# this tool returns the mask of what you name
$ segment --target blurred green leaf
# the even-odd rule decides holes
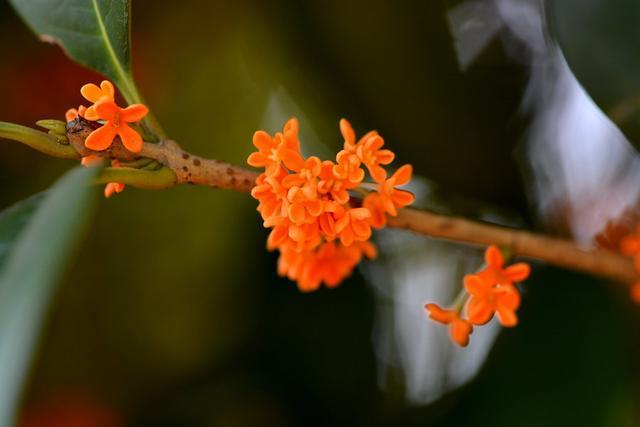
[[[21,201],[1,212],[0,213],[0,267],[1,269],[17,237],[40,204],[46,193],[40,193]]]
[[[90,185],[100,168],[82,168],[78,167],[64,175],[41,200],[37,197],[29,199],[11,208],[0,216],[0,240],[7,245],[13,243],[8,253],[4,254],[5,259],[0,271],[0,376],[2,383],[0,390],[0,426],[11,426],[22,389],[42,320],[55,285],[77,246],[89,220],[95,194]]]
[[[9,0],[15,9],[32,29],[42,40],[60,45],[72,59],[103,74],[115,83],[128,103],[143,103],[132,76],[130,46],[130,2],[126,0]],[[150,113],[144,121],[147,129],[159,136],[164,136],[163,131],[153,116]]]
[[[640,37],[640,1],[630,0],[547,0],[548,19],[552,33],[559,43],[571,70],[592,98],[611,119],[618,124],[625,134],[636,146],[640,145],[640,52],[638,48]]]

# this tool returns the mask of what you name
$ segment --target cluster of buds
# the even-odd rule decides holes
[[[485,267],[475,274],[465,276],[463,294],[458,303],[449,309],[444,309],[435,304],[429,303],[424,306],[431,319],[450,326],[450,333],[452,340],[461,346],[467,346],[474,327],[486,324],[496,315],[500,323],[507,328],[517,326],[518,320],[516,313],[521,301],[520,293],[515,284],[524,280],[530,275],[530,266],[524,262],[505,267],[505,260],[499,249],[495,246],[489,246],[485,253]]]
[[[113,143],[114,139],[118,136],[127,150],[133,153],[139,153],[143,146],[143,140],[139,133],[128,124],[142,120],[148,113],[148,108],[141,104],[133,104],[125,108],[118,107],[114,99],[115,91],[114,86],[107,80],[101,82],[100,86],[91,83],[83,86],[80,91],[83,97],[93,105],[86,107],[82,105],[77,108],[69,109],[64,116],[68,122],[80,117],[90,121],[100,122],[101,126],[94,130],[86,139],[84,143],[86,148],[95,151],[107,150]],[[105,197],[109,197],[113,194],[122,192],[125,186],[121,183],[108,183],[104,190]],[[82,158],[82,165],[87,166],[103,161],[98,155],[91,155]],[[118,161],[114,159],[111,164],[112,167],[120,167]]]
[[[329,287],[335,287],[350,274],[363,257],[372,258],[376,256],[376,247],[369,241],[373,229],[385,227],[387,215],[397,215],[398,209],[415,201],[412,193],[396,188],[408,184],[411,179],[412,169],[410,165],[403,166],[389,177],[384,167],[393,161],[395,153],[383,148],[384,140],[376,131],[371,131],[358,140],[350,124],[344,119],[340,121],[340,129],[345,142],[343,148],[337,155],[335,161],[327,160],[323,161],[314,156],[306,158],[301,155],[297,119],[291,118],[281,131],[272,136],[262,130],[254,133],[253,144],[259,150],[251,154],[247,161],[250,166],[264,168],[251,193],[259,202],[258,210],[264,221],[264,226],[272,230],[266,243],[269,250],[279,250],[278,273],[297,282],[300,291],[314,291],[323,283]],[[366,182],[367,170],[372,181]]]

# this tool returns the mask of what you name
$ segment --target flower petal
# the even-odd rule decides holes
[[[466,275],[464,278],[464,286],[467,292],[472,295],[478,297],[484,297],[490,289],[491,285],[484,281],[480,276],[476,275]]]
[[[85,110],[83,117],[88,120],[92,121],[96,121],[100,119],[100,118],[97,113],[96,110],[95,106],[92,105]]]
[[[394,179],[394,186],[401,186],[405,185],[410,182],[412,175],[413,170],[411,164],[406,164],[401,167],[393,174],[392,179]]]
[[[493,244],[486,249],[485,254],[485,261],[487,265],[493,268],[502,268],[504,261],[503,255],[498,247]]]
[[[348,145],[352,146],[355,145],[355,133],[351,125],[347,120],[343,118],[339,123],[341,133],[344,139],[345,147],[346,149]]]
[[[269,236],[267,242],[267,249],[272,250],[279,246],[286,241],[288,235],[288,231],[286,226],[275,226]]]
[[[505,268],[502,272],[513,282],[520,282],[525,280],[529,277],[531,269],[527,263],[517,263],[512,265]]]
[[[381,150],[376,154],[376,158],[379,163],[385,165],[389,164],[394,160],[395,156],[395,155],[392,151],[388,150],[384,149],[386,150]]]
[[[300,153],[290,149],[281,149],[279,155],[282,161],[287,168],[292,171],[299,172],[304,166],[304,160],[300,154]]]
[[[354,242],[355,236],[353,231],[351,227],[347,227],[341,232],[340,233],[340,242],[345,246],[349,246]]]
[[[521,300],[520,294],[516,287],[509,285],[503,286],[493,291],[496,292],[496,308],[501,309],[516,310],[520,306]]]
[[[450,335],[452,340],[462,347],[466,347],[469,343],[469,336],[473,331],[473,327],[467,320],[458,319],[451,324],[450,329]]]
[[[143,146],[143,142],[141,136],[136,130],[122,122],[120,126],[117,130],[117,132],[121,139],[124,146],[128,150],[133,153],[138,153],[142,150]]]
[[[111,82],[107,80],[103,80],[100,85],[100,88],[102,92],[102,96],[108,97],[113,100],[115,93],[114,87]]]
[[[133,104],[120,111],[121,120],[128,123],[137,122],[141,120],[148,114],[149,110],[145,105],[141,104]]]
[[[416,200],[414,194],[407,191],[401,190],[397,190],[392,193],[391,198],[392,201],[396,207],[403,207],[407,206],[411,204]]]
[[[260,150],[266,151],[271,149],[275,147],[275,143],[271,137],[267,132],[259,130],[254,133],[252,141],[254,146]]]
[[[514,327],[518,324],[518,320],[517,316],[514,311],[504,308],[499,308],[496,312],[499,321],[503,326],[508,327]]]
[[[116,130],[109,121],[102,126],[94,131],[86,138],[85,143],[85,147],[95,151],[101,151],[106,149],[110,147],[116,135]]]
[[[272,160],[269,158],[264,154],[260,152],[254,152],[249,155],[247,162],[250,166],[257,167],[264,167],[272,163]]]
[[[430,318],[435,321],[444,324],[449,324],[453,322],[457,316],[453,310],[444,309],[436,304],[432,303],[427,303],[424,307],[428,313]]]
[[[360,221],[367,219],[371,217],[371,212],[367,209],[362,207],[360,208],[353,208],[349,210],[349,216],[350,214],[353,219]]]
[[[283,129],[285,133],[293,132],[293,133],[297,134],[299,129],[299,124],[297,118],[293,117],[292,116],[285,124],[285,125]]]
[[[494,314],[494,310],[485,298],[478,298],[472,296],[467,304],[467,316],[470,323],[477,325],[483,325],[490,321]]]
[[[75,119],[79,116],[79,113],[77,109],[73,108],[69,109],[68,109],[65,114],[65,118],[67,122],[73,121]]]
[[[103,158],[97,155],[93,154],[81,158],[81,165],[87,167],[93,166],[102,163],[103,159]]]
[[[291,221],[296,224],[300,224],[303,223],[306,217],[306,211],[302,204],[294,203],[289,206],[288,212],[288,216]]]
[[[119,114],[121,109],[113,101],[107,100],[98,101],[93,107],[98,118],[104,120],[113,120],[115,116]]]
[[[89,101],[94,103],[100,100],[102,96],[102,91],[96,84],[90,83],[82,86],[80,90],[83,97]]]
[[[386,170],[378,165],[367,165],[367,169],[368,169],[371,176],[376,183],[380,183],[386,180],[387,174]]]

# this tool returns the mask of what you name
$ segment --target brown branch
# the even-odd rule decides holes
[[[487,245],[493,244],[508,247],[514,255],[536,259],[556,266],[579,271],[628,284],[638,280],[638,276],[630,259],[612,251],[601,249],[588,249],[579,247],[576,243],[570,240],[535,234],[531,232],[503,227],[461,218],[451,217],[414,209],[402,209],[397,217],[390,217],[387,225],[391,227],[405,229],[433,237],[474,244]]]
[[[509,247],[514,255],[541,260],[551,265],[579,271],[627,284],[638,280],[638,276],[630,259],[609,250],[580,248],[574,241],[535,234],[530,232],[413,209],[407,208],[400,210],[397,217],[388,217],[388,227],[404,229],[435,238],[480,245],[496,245]],[[254,185],[259,173],[219,161],[199,157],[185,151],[174,141],[167,140],[156,144],[145,142],[142,151],[138,156],[152,158],[172,170],[176,177],[173,185],[186,183],[233,190],[248,193]],[[94,154],[130,162],[136,157],[124,148],[118,139],[114,143],[110,149],[103,152],[94,152],[84,147],[84,140],[94,128],[94,123],[79,119],[67,124],[67,135],[70,142],[82,156]],[[133,181],[131,185],[148,188]]]

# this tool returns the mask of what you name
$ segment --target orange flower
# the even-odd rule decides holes
[[[412,204],[415,199],[414,195],[408,191],[400,190],[394,187],[405,185],[411,180],[412,172],[412,167],[409,165],[405,165],[400,168],[388,179],[378,184],[378,191],[368,194],[363,202],[363,206],[371,211],[372,215],[370,223],[374,228],[378,229],[386,226],[386,214],[393,216],[397,216],[397,209]]]
[[[292,117],[285,125],[282,133],[278,133],[273,137],[263,131],[258,131],[254,133],[253,140],[253,144],[260,151],[252,153],[247,160],[248,164],[254,167],[264,167],[267,175],[271,175],[277,172],[277,167],[282,164],[291,171],[298,171],[304,167],[304,160],[299,152],[300,148],[298,138],[298,124],[296,119]]]
[[[81,93],[83,97],[94,104],[85,110],[84,117],[88,120],[95,121],[101,118],[96,110],[96,104],[101,101],[114,101],[114,97],[115,91],[113,86],[109,81],[105,80],[101,82],[100,87],[92,83],[86,84],[81,88]]]
[[[286,216],[289,202],[287,197],[290,188],[285,187],[283,182],[286,177],[290,175],[288,171],[282,166],[277,166],[273,174],[269,175],[265,173],[261,174],[257,179],[256,184],[252,191],[252,196],[260,201],[258,208],[265,220],[270,217],[275,215],[282,216]]]
[[[371,216],[371,212],[365,208],[352,208],[346,210],[342,209],[334,216],[336,219],[335,230],[340,239],[341,243],[346,246],[350,245],[355,241],[365,241],[369,239],[371,235],[371,227],[369,223],[369,219]]]
[[[332,200],[340,204],[345,204],[349,201],[348,184],[343,180],[337,178],[333,171],[335,164],[331,161],[327,160],[322,162],[318,185],[318,190],[321,194],[330,196]]]
[[[72,108],[68,110],[65,114],[65,118],[67,122],[74,120],[78,117],[83,117],[84,119],[86,112],[87,108],[81,105],[77,108],[79,109]]]
[[[485,252],[485,259],[486,267],[476,275],[492,285],[513,285],[514,283],[524,281],[530,274],[530,266],[525,263],[517,263],[505,268],[504,265],[505,260],[500,250],[495,245],[490,245]]]
[[[121,193],[125,188],[125,184],[119,183],[114,183],[116,182],[112,183],[107,183],[104,190],[104,195],[106,198],[110,198],[113,194],[117,193]]]
[[[127,124],[142,120],[147,115],[148,111],[147,107],[141,104],[133,104],[123,109],[116,105],[113,101],[101,100],[94,105],[96,114],[99,119],[106,121],[103,126],[92,132],[85,140],[85,146],[90,149],[96,151],[100,151],[105,150],[110,147],[116,135],[120,137],[125,148],[134,153],[140,152],[143,146],[141,135]]]
[[[520,304],[520,295],[518,290],[512,285],[508,285],[493,284],[485,279],[478,275],[466,275],[464,281],[464,286],[470,296],[467,306],[467,313],[470,323],[477,325],[482,325],[490,321],[495,313],[503,326],[512,327],[517,325],[518,321],[517,317],[515,313]]]
[[[365,176],[365,172],[360,166],[361,162],[357,155],[347,151],[348,150],[341,150],[336,157],[337,164],[333,168],[333,172],[336,178],[344,181],[346,188],[355,188],[362,182]]]
[[[386,171],[379,165],[386,165],[391,163],[395,157],[394,153],[389,150],[382,150],[381,148],[384,144],[383,138],[375,131],[371,131],[363,136],[356,144],[355,139],[355,133],[351,125],[345,118],[340,121],[340,129],[345,141],[344,146],[344,150],[338,154],[338,163],[340,163],[340,156],[348,158],[348,164],[343,168],[348,170],[348,166],[355,165],[359,167],[360,163],[365,165],[374,181],[381,182],[385,180],[387,175]]]
[[[435,321],[446,325],[450,325],[450,335],[452,340],[462,347],[466,347],[469,342],[469,335],[471,335],[473,331],[473,326],[467,319],[462,319],[457,311],[442,308],[437,305],[432,303],[425,304],[425,308],[428,313],[430,318]]]
[[[103,158],[97,155],[92,154],[81,158],[81,165],[87,167],[88,167],[100,164],[103,160]]]
[[[370,259],[376,256],[375,246],[368,242],[362,242],[348,246],[328,241],[315,250],[299,252],[287,246],[281,248],[281,253],[278,263],[278,273],[282,276],[286,276],[292,280],[296,280],[301,291],[306,292],[317,290],[322,282],[328,287],[335,287],[345,278],[351,275],[355,267],[364,256]]]
[[[495,313],[502,325],[508,327],[516,326],[518,322],[516,311],[519,307],[521,300],[520,294],[514,283],[524,280],[529,274],[530,268],[527,264],[521,263],[504,268],[504,258],[496,246],[489,246],[485,252],[486,267],[476,274],[464,276],[464,289],[457,299],[455,304],[456,310],[445,310],[434,304],[425,305],[432,319],[438,322],[451,325],[451,335],[453,340],[464,346],[468,343],[474,325],[483,325],[490,321]],[[465,311],[466,319],[460,316],[461,310]]]
[[[359,144],[356,151],[358,156],[365,165],[374,181],[381,182],[385,180],[387,176],[385,169],[380,166],[390,164],[395,157],[394,153],[389,150],[382,150],[381,148],[385,141],[378,135],[373,135]]]

